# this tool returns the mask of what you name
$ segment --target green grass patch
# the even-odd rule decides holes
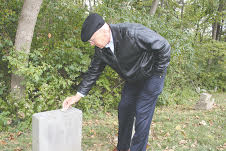
[[[149,138],[148,151],[220,151],[226,150],[226,125],[225,121],[226,117],[225,109],[226,105],[226,94],[214,94],[215,104],[213,108],[207,111],[201,110],[194,110],[193,108],[197,100],[188,100],[182,105],[176,105],[157,107],[156,110],[151,128]],[[117,111],[114,110],[110,112],[102,112],[104,111],[85,113],[83,116],[83,134],[82,145],[83,151],[111,151],[117,143],[117,132],[118,126],[117,115]],[[32,142],[31,137],[31,129],[21,131],[16,128],[18,127],[11,127],[5,132],[0,132],[0,151],[31,151]]]

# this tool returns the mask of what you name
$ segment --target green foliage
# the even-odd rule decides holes
[[[9,119],[10,112],[9,111],[5,111],[7,112],[0,113],[0,131],[7,130],[7,126],[9,123],[8,122],[10,121],[10,117]],[[4,101],[3,100],[2,101],[0,97],[0,102]]]
[[[0,121],[0,127],[5,126],[10,119],[15,123],[26,120],[30,122],[32,113],[61,108],[62,101],[67,97],[76,93],[77,86],[80,82],[89,65],[91,59],[94,52],[92,47],[80,40],[80,31],[84,20],[88,15],[88,7],[70,0],[61,0],[55,1],[47,0],[43,1],[36,25],[30,53],[26,54],[22,52],[15,52],[13,48],[13,43],[15,38],[17,22],[21,11],[23,1],[19,0],[5,1],[0,0],[0,7],[2,11],[0,13]],[[108,23],[133,22],[140,23],[152,29],[167,39],[172,47],[171,52],[171,61],[168,70],[164,90],[158,101],[158,105],[178,104],[182,104],[192,97],[196,96],[195,88],[197,86],[208,89],[213,89],[217,86],[219,90],[225,91],[225,42],[212,42],[208,41],[200,44],[194,40],[199,33],[211,25],[216,17],[217,2],[213,4],[214,7],[202,0],[195,1],[191,0],[187,2],[183,21],[180,17],[180,10],[181,6],[175,0],[169,0],[163,7],[159,7],[155,16],[149,16],[151,1],[111,0],[105,0],[96,3],[92,10],[103,16]],[[89,95],[82,99],[76,106],[86,112],[90,112],[102,108],[106,111],[113,108],[116,109],[120,98],[121,89],[124,82],[110,67],[106,67],[103,73],[90,92]],[[24,84],[26,88],[26,94],[25,98],[19,100],[12,94],[10,94],[10,78],[12,72],[24,77]],[[208,31],[203,35],[208,35]]]
[[[186,90],[195,89],[191,83],[193,79],[197,79],[195,73],[197,69],[194,65],[194,52],[193,43],[191,35],[187,33],[183,33],[180,29],[175,29],[175,25],[177,25],[179,20],[178,18],[168,18],[168,14],[163,14],[159,17],[152,16],[148,15],[146,9],[139,9],[139,12],[135,9],[127,9],[129,7],[125,1],[124,3],[119,3],[117,7],[121,9],[115,10],[105,4],[99,5],[96,9],[98,13],[104,16],[110,16],[105,18],[108,22],[112,23],[125,22],[131,22],[140,23],[146,26],[155,31],[167,39],[172,46],[171,61],[168,71],[165,84],[165,90],[160,98],[158,102],[159,105],[165,105],[173,103],[179,104],[185,100],[190,97],[186,93],[191,93]]]
[[[216,1],[210,0],[190,0],[186,1],[186,8],[184,11],[184,17],[181,21],[182,24],[185,29],[194,32],[190,32],[193,34],[195,40],[197,40],[201,41],[204,39],[211,39],[212,30],[207,29],[210,28],[212,28],[213,23],[217,21],[218,22],[222,25],[225,24],[221,21],[225,18],[225,11],[220,12],[218,11],[220,0],[214,0]],[[223,36],[224,36],[223,32],[222,35]]]
[[[217,88],[222,91],[225,91],[226,87],[225,82],[226,84],[226,54],[225,50],[226,46],[226,43],[219,42],[215,41],[211,41],[209,42],[197,45],[196,52],[196,57],[195,61],[196,65],[199,70],[197,70],[197,77],[199,81],[200,81],[202,86],[204,86],[208,89],[214,90],[213,89]]]
[[[0,37],[8,38],[12,41],[14,41],[16,32],[17,23],[22,6],[22,0],[0,0],[0,33]]]
[[[22,0],[0,0],[0,51],[0,132],[1,130],[5,130],[7,129],[7,125],[11,123],[12,109],[11,107],[10,109],[10,104],[7,103],[6,98],[8,97],[10,84],[10,79],[11,75],[10,75],[8,67],[8,63],[7,61],[3,61],[3,58],[9,51],[13,46],[13,43],[15,38],[17,23],[19,16],[20,15],[18,15],[21,10],[22,6]]]
[[[62,44],[62,42],[70,47],[70,44],[75,44],[79,46],[78,48],[80,47],[84,47],[84,45],[80,39],[80,32],[82,24],[82,20],[86,19],[85,18],[84,14],[85,14],[86,9],[80,5],[76,5],[73,1],[67,0],[62,0],[56,1],[46,0],[45,2],[44,0],[39,14],[37,23],[36,24],[34,36],[32,44],[32,48],[38,48],[43,47],[43,46],[51,51],[53,49],[57,46],[63,45]],[[70,41],[70,39],[74,41],[73,43],[64,43],[64,41]],[[48,34],[52,34],[50,38]]]
[[[62,48],[59,48],[45,55],[44,48],[34,51],[28,55],[22,52],[18,52],[12,51],[10,53],[6,58],[9,62],[9,67],[13,70],[15,74],[23,76],[25,80],[26,92],[26,97],[23,104],[19,108],[22,112],[26,112],[29,117],[32,113],[61,107],[62,101],[65,96],[69,95],[70,90],[69,89],[75,79],[79,77],[79,72],[86,69],[86,65],[88,60],[82,60],[85,58],[85,54],[81,59],[82,53],[78,50]],[[29,56],[29,64],[27,65],[24,63]],[[20,69],[14,71],[15,68]]]
[[[1,35],[0,37],[0,106],[4,106],[2,103],[3,103],[5,99],[8,95],[10,84],[11,76],[9,72],[8,74],[9,69],[8,68],[8,63],[7,61],[3,61],[2,58],[3,58],[6,53],[7,55],[8,50],[12,48],[13,46],[13,42],[6,38],[4,39],[2,39]],[[1,107],[0,108],[0,114],[1,112]]]

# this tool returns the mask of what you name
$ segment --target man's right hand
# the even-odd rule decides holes
[[[81,98],[82,97],[78,94],[74,95],[76,96],[67,97],[64,101],[62,105],[63,109],[63,110],[67,110],[71,105],[78,102]]]

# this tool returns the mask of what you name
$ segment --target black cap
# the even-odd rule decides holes
[[[90,14],[86,19],[83,24],[81,34],[81,40],[84,42],[88,41],[96,31],[102,27],[105,23],[104,19],[99,15],[96,13],[92,13],[94,14]]]

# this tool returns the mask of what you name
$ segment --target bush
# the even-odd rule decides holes
[[[9,104],[14,104],[13,110],[8,109],[14,114],[22,112],[29,118],[33,113],[52,109],[61,108],[61,104],[65,97],[76,93],[77,84],[82,80],[80,76],[86,71],[93,53],[92,48],[86,44],[81,42],[80,38],[81,20],[85,19],[85,9],[81,9],[80,5],[75,5],[68,1],[64,4],[61,0],[57,2],[45,1],[42,6],[36,27],[32,45],[31,53],[27,54],[20,52],[10,52],[4,61],[9,62],[10,70],[17,68],[16,74],[23,76],[25,78],[26,96],[24,100],[17,100],[11,96],[6,99]],[[191,61],[189,59],[192,53],[191,43],[188,35],[184,35],[177,30],[168,27],[170,24],[160,24],[165,21],[165,17],[159,18],[155,18],[145,14],[145,9],[137,11],[132,9],[128,9],[126,5],[122,3],[123,7],[119,10],[114,10],[114,4],[107,8],[105,3],[99,5],[95,9],[106,18],[107,22],[135,22],[143,24],[159,33],[167,39],[168,39],[172,46],[172,62],[168,72],[166,87],[169,91],[162,95],[169,95],[169,98],[173,97],[171,90],[180,92],[182,86],[190,80],[184,78],[192,74],[187,71],[188,65]],[[106,109],[116,108],[120,98],[120,92],[123,82],[113,70],[107,67],[102,75],[88,95],[77,106],[85,111],[102,107]],[[168,104],[170,99],[160,99],[160,104]],[[29,64],[24,63],[29,57]],[[174,102],[179,102],[179,98],[177,101]]]
[[[9,14],[0,18],[1,30],[4,26],[5,31],[1,31],[0,40],[0,69],[0,81],[0,113],[0,124],[6,125],[8,118],[14,119],[12,123],[17,123],[24,120],[30,121],[32,113],[61,108],[62,101],[67,97],[76,93],[77,86],[80,82],[82,76],[88,68],[91,59],[94,52],[92,47],[80,40],[80,32],[82,24],[87,15],[87,8],[70,0],[56,1],[47,0],[43,2],[36,25],[31,49],[30,53],[16,52],[12,49],[16,31],[16,24],[21,7],[22,1],[12,0],[7,6],[6,2],[0,3],[0,7],[3,11],[0,14]],[[166,78],[164,90],[158,101],[158,105],[179,104],[185,103],[188,98],[196,96],[195,87],[200,86],[204,86],[209,89],[213,89],[217,86],[220,90],[225,90],[225,74],[224,70],[225,58],[225,43],[219,42],[209,42],[199,45],[195,44],[190,34],[182,31],[179,27],[180,21],[177,17],[170,17],[170,14],[164,13],[157,17],[150,16],[145,8],[132,1],[130,6],[128,6],[128,1],[118,1],[104,1],[92,9],[96,12],[102,15],[108,23],[131,22],[140,23],[155,31],[167,39],[171,45],[171,59]],[[124,81],[110,68],[106,67],[103,73],[88,95],[80,101],[76,107],[80,108],[85,112],[102,108],[108,110],[112,108],[116,109],[120,98],[120,92]],[[24,84],[26,87],[26,94],[25,98],[19,100],[9,93],[11,72],[14,71],[25,78]],[[12,29],[6,28],[6,25]]]
[[[225,53],[226,44],[225,42],[211,41],[210,42],[206,42],[201,44],[197,44],[195,57],[196,56],[195,62],[198,69],[197,72],[197,80],[200,81],[201,86],[205,87],[207,89],[212,90],[217,88],[220,91],[225,91],[226,89],[226,84],[225,86],[226,80],[226,73],[225,69],[226,59],[226,51]]]

